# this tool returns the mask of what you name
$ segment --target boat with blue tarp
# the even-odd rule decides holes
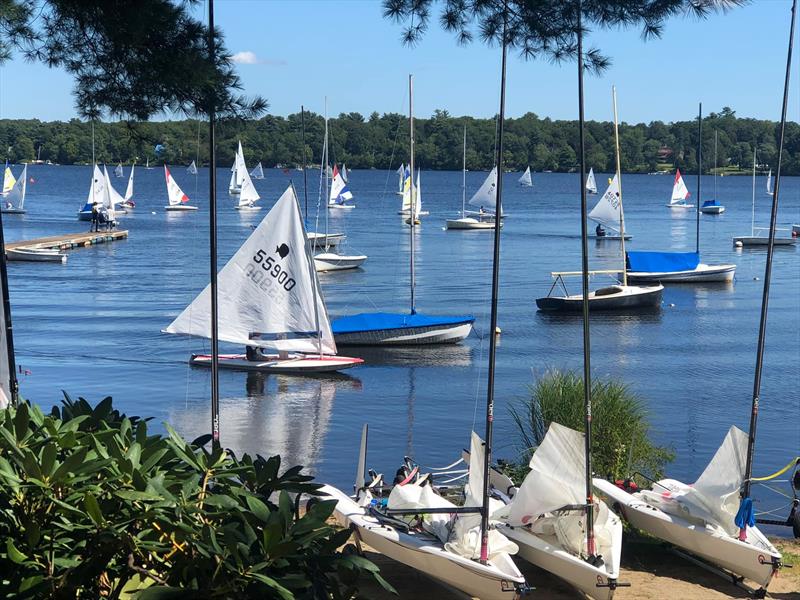
[[[628,280],[636,282],[685,283],[706,282],[729,282],[733,280],[736,265],[732,264],[714,265],[707,265],[700,262],[700,256],[698,252],[663,252],[641,251],[627,251],[626,256],[626,261]]]

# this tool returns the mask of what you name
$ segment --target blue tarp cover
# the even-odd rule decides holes
[[[459,323],[474,322],[474,317],[470,315],[460,316],[433,316],[421,314],[399,313],[360,313],[339,318],[332,321],[331,325],[334,335],[348,333],[382,330],[457,324]]]
[[[662,273],[667,272],[695,270],[699,263],[699,254],[694,252],[652,252],[632,251],[627,253],[627,258],[628,270],[632,272]]]
[[[716,200],[708,200],[704,201],[702,206],[704,207],[715,206],[721,206],[719,202]]]

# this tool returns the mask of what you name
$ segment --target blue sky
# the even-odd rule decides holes
[[[299,110],[300,103],[317,112],[323,111],[323,98],[327,95],[330,115],[346,112],[407,112],[407,73],[415,75],[415,114],[425,117],[438,108],[455,115],[490,116],[498,111],[499,50],[478,43],[458,47],[453,36],[441,31],[435,21],[419,45],[411,49],[400,43],[400,26],[383,18],[379,0],[271,0],[216,0],[216,19],[231,53],[246,53],[253,64],[238,64],[246,93],[267,97],[272,115],[285,115]],[[586,79],[586,118],[608,121],[611,117],[610,85],[617,85],[620,119],[627,122],[684,120],[694,118],[698,101],[703,101],[705,113],[729,106],[740,116],[779,120],[791,0],[755,0],[752,4],[706,20],[684,17],[668,21],[662,38],[643,43],[638,30],[594,31],[588,40],[613,58],[613,65],[601,76]],[[76,116],[71,90],[73,81],[67,74],[16,58],[0,67],[0,118],[67,119]],[[577,117],[575,64],[554,65],[544,60],[524,61],[512,55],[508,69],[507,112],[511,117],[531,112],[558,120]],[[800,116],[798,93],[800,61],[795,55],[789,117],[796,121]]]

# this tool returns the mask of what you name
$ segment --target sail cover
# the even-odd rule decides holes
[[[495,166],[485,180],[482,185],[469,201],[469,205],[478,206],[495,212],[496,206],[497,169]]]
[[[594,174],[593,172],[593,168],[591,168],[587,178],[586,184],[586,188],[590,193],[597,194],[597,187]]]
[[[6,207],[13,207],[19,209],[23,209],[26,191],[27,175],[27,164],[26,164],[19,178],[8,192],[5,201]]]
[[[620,231],[621,211],[621,197],[618,177],[615,175],[606,191],[595,206],[588,215],[589,218],[616,231]]]
[[[694,252],[657,252],[632,251],[626,252],[627,258],[627,269],[632,272],[659,273],[681,271],[690,271],[696,269],[699,263],[699,254]]]
[[[332,181],[329,199],[329,204],[336,204],[343,205],[347,200],[351,200],[353,196],[348,187],[342,175],[338,170],[337,166],[334,164]]]
[[[308,253],[306,234],[294,189],[290,185],[255,230],[218,274],[219,306],[219,338],[223,341],[286,351],[336,354],[336,348],[312,259]],[[210,338],[210,285],[165,329],[167,333],[184,334]]]
[[[684,182],[679,169],[677,169],[676,172],[673,188],[670,204],[674,204],[679,203],[689,197],[690,193]]]

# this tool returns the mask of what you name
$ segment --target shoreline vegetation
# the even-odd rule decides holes
[[[95,122],[95,159],[100,163],[188,164],[194,159],[200,167],[208,156],[207,131],[196,119],[152,122]],[[468,170],[489,171],[494,163],[495,118],[452,117],[446,110],[436,110],[429,119],[415,119],[417,139],[415,161],[425,170],[461,170],[462,160],[462,140],[464,125],[467,130],[466,162]],[[353,112],[329,119],[331,159],[352,169],[391,169],[408,162],[407,148],[398,142],[406,124],[406,116],[396,113],[363,115]],[[578,121],[541,118],[530,112],[518,118],[505,119],[504,162],[509,171],[522,171],[529,165],[534,172],[573,172],[577,169]],[[92,159],[92,122],[78,120],[45,122],[37,120],[1,119],[0,124],[0,147],[8,149],[5,158],[14,163],[39,161],[60,164],[90,164]],[[242,141],[247,164],[261,163],[266,167],[293,168],[303,163],[301,118],[299,112],[285,117],[269,115],[256,120],[226,120],[217,126],[218,166],[232,165],[238,141]],[[697,127],[695,119],[671,123],[657,122],[620,125],[622,171],[629,173],[673,173],[677,167],[686,175],[696,172]],[[718,113],[710,113],[703,122],[703,155],[713,157],[715,130],[718,135],[718,173],[725,175],[752,174],[753,143],[757,151],[758,172],[777,169],[778,122],[739,117],[727,106]],[[589,121],[586,125],[587,164],[600,173],[614,171],[613,128],[610,122]],[[320,164],[324,123],[323,116],[306,112],[306,162]],[[788,122],[782,175],[800,175],[800,123]],[[713,165],[706,161],[705,173],[714,173]]]

